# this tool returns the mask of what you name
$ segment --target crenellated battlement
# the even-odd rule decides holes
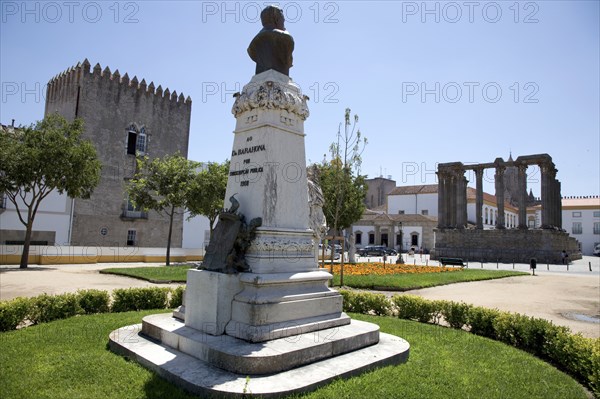
[[[183,93],[177,94],[176,90],[172,92],[167,88],[164,91],[161,85],[155,86],[154,82],[147,83],[145,79],[139,81],[136,75],[131,80],[129,76],[126,72],[122,77],[117,68],[113,73],[107,65],[103,70],[99,62],[92,68],[90,63],[87,58],[83,62],[79,62],[73,67],[71,67],[52,78],[47,85],[47,93],[50,98],[54,97],[60,93],[74,88],[76,82],[82,83],[83,79],[90,78],[100,81],[110,82],[110,84],[117,84],[122,87],[127,87],[134,91],[138,91],[146,95],[158,97],[166,101],[180,105],[184,104],[191,107],[192,100],[189,96],[185,97]]]

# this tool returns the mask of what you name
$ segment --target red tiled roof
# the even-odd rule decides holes
[[[434,194],[438,192],[438,184],[431,184],[429,185],[423,185],[405,186],[401,186],[397,187],[390,192],[389,195],[400,195],[423,194]]]

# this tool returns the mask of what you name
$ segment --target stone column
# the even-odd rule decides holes
[[[518,165],[518,179],[519,199],[518,197],[519,205],[518,218],[519,220],[518,229],[527,229],[527,173],[526,175],[527,165],[522,163]]]
[[[456,215],[457,193],[457,177],[451,173],[449,179],[450,185],[449,190],[447,211],[446,213],[448,220],[448,227],[452,228],[456,228],[457,225],[456,220]]]
[[[550,194],[551,202],[550,217],[550,221],[549,225],[552,227],[561,228],[561,208],[560,183],[556,178],[557,168],[556,170],[552,164],[552,167],[548,174],[551,184],[550,183],[551,190]]]
[[[541,217],[541,227],[546,229],[551,227],[550,214],[551,203],[550,194],[550,179],[549,174],[551,169],[549,163],[543,163],[539,165],[541,172]]]
[[[554,176],[555,176],[555,171],[553,171],[551,176],[551,191],[550,195],[551,195],[550,224],[552,227],[556,227],[558,223],[557,222],[558,217],[557,212],[557,181]]]
[[[467,201],[466,195],[467,181],[464,175],[464,168],[455,168],[456,184],[457,191],[456,196],[456,228],[462,229],[466,227],[467,223],[466,213]]]
[[[495,177],[495,193],[497,204],[497,208],[498,216],[496,220],[496,229],[505,229],[504,202],[504,176],[505,166],[497,161]]]
[[[476,182],[476,229],[483,229],[483,196],[483,168],[475,168]]]
[[[446,223],[447,223],[445,215],[446,209],[446,174],[439,168],[437,173],[438,179],[438,228],[442,229],[446,227]]]
[[[561,185],[559,180],[556,180],[556,191],[557,189],[556,198],[556,203],[557,221],[556,226],[560,229],[562,229],[562,200],[561,189]]]

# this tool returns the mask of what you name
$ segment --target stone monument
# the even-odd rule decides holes
[[[532,258],[549,263],[562,263],[561,251],[566,250],[571,260],[582,259],[577,241],[562,229],[561,192],[561,183],[556,178],[557,169],[549,154],[536,154],[520,156],[512,161],[512,153],[508,161],[498,158],[493,162],[466,165],[460,162],[438,164],[438,226],[435,232],[436,240],[435,247],[431,253],[431,259],[439,259],[443,257],[458,257],[467,260],[530,263]],[[528,224],[528,207],[530,202],[527,196],[527,167],[537,165],[541,173],[541,228],[530,228]],[[483,182],[484,171],[489,168],[495,170],[494,179],[497,214],[494,229],[484,229],[482,208],[484,203]],[[505,220],[505,176],[507,168],[516,168],[518,224],[517,228],[508,229]],[[473,171],[476,179],[475,219],[470,227],[467,218],[467,180],[464,172],[469,170]]]
[[[277,7],[269,6],[260,14],[264,27],[253,40],[248,51],[257,65],[256,74],[236,97],[232,112],[236,119],[226,196],[233,204],[221,216],[207,254],[205,270],[189,269],[185,297],[185,310],[180,309],[175,315],[163,314],[144,317],[140,332],[137,326],[124,327],[111,333],[110,345],[113,350],[135,358],[164,377],[190,391],[205,395],[278,396],[314,389],[335,378],[349,376],[379,366],[404,362],[408,359],[409,344],[401,338],[379,332],[377,325],[350,319],[342,310],[342,295],[327,286],[332,275],[318,267],[314,252],[315,238],[311,229],[304,141],[304,122],[309,114],[306,97],[288,75],[292,60],[293,40],[284,28],[283,14]]]

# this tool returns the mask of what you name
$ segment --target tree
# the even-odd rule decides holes
[[[364,176],[360,175],[360,169],[362,161],[362,154],[367,144],[367,139],[363,137],[357,126],[359,117],[355,114],[351,122],[351,111],[348,107],[345,111],[344,123],[339,125],[336,142],[332,143],[330,147],[331,160],[328,164],[325,160],[320,167],[320,181],[325,199],[323,210],[327,220],[328,227],[333,230],[335,235],[339,235],[341,231],[348,228],[355,222],[360,219],[365,209],[364,200],[367,190]],[[351,241],[351,249],[350,258],[353,259],[353,241]]]
[[[323,162],[320,168],[321,185],[325,198],[324,212],[327,219],[328,226],[337,234],[342,230],[349,227],[362,216],[365,208],[364,203],[364,197],[366,193],[366,185],[364,181],[364,176],[359,175],[362,161],[361,156],[367,144],[367,139],[363,137],[359,129],[357,129],[358,115],[354,115],[353,122],[351,122],[351,111],[348,107],[345,111],[344,124],[339,126],[336,141],[330,145],[331,162]]]
[[[101,164],[97,157],[96,149],[90,141],[81,139],[80,136],[84,130],[84,123],[80,118],[70,122],[58,114],[48,116],[34,125],[9,131],[0,131],[0,189],[14,205],[19,219],[26,229],[20,268],[26,268],[28,264],[29,251],[34,221],[40,204],[53,190],[61,194],[65,193],[72,198],[89,198],[100,180]]]
[[[181,214],[187,206],[187,201],[189,197],[189,193],[198,163],[189,160],[178,154],[150,160],[147,156],[137,158],[137,170],[134,176],[129,182],[127,189],[129,199],[135,206],[145,210],[154,210],[169,216],[169,225],[166,254],[166,266],[170,265],[170,251],[174,216],[179,213]]]
[[[337,236],[343,230],[348,228],[355,222],[361,218],[365,209],[364,200],[367,191],[367,187],[365,181],[365,177],[360,175],[354,176],[347,170],[340,169],[335,163],[324,164],[319,166],[320,182],[325,200],[323,211],[327,221],[328,227],[334,231]]]
[[[212,240],[212,235],[215,224],[219,214],[223,209],[229,171],[229,160],[222,163],[212,162],[207,164],[206,168],[202,170],[195,176],[189,193],[188,208],[192,217],[199,215],[205,216],[209,219],[210,237]]]

